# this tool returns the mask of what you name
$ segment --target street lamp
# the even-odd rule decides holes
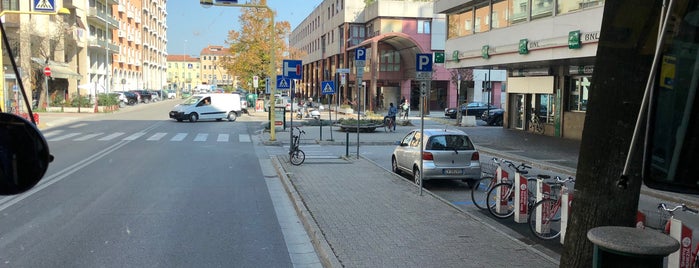
[[[0,17],[2,17],[6,14],[18,14],[41,15],[69,15],[70,11],[66,8],[60,8],[53,12],[26,11],[12,10],[4,10],[0,12]],[[0,87],[2,90],[2,94],[0,94],[0,108],[4,111],[9,110],[5,106],[5,98],[10,94],[6,92],[4,73],[4,69],[2,45],[0,45],[0,79],[3,79],[0,82]],[[23,92],[25,103],[28,107],[31,107],[28,100],[27,96]],[[2,34],[0,32],[0,37],[6,40],[7,36],[1,36]],[[11,63],[12,61],[14,66],[15,59],[10,57]],[[9,49],[9,42],[6,43]],[[4,26],[2,31],[4,32]],[[48,98],[47,101],[48,104]]]
[[[276,45],[276,34],[273,10],[266,5],[266,0],[261,0],[262,4],[238,4],[238,0],[200,0],[201,6],[207,8],[213,6],[238,7],[257,8],[267,9],[270,13],[272,29],[271,47],[270,58],[269,87],[271,91],[270,98],[270,103],[269,116],[270,120],[269,124],[270,130],[270,141],[276,141],[275,128],[275,110],[272,106],[276,107],[275,102],[275,91],[276,69],[275,55]]]

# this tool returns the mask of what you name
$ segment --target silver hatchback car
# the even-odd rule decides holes
[[[399,174],[404,172],[412,175],[416,182],[422,173],[422,180],[444,179],[461,180],[473,187],[481,177],[481,168],[479,158],[479,154],[467,134],[460,130],[440,129],[425,129],[423,136],[418,128],[409,132],[400,142],[392,154],[392,171]],[[420,152],[420,141],[422,137],[424,150],[421,157]],[[420,160],[422,156],[424,168],[420,169]]]

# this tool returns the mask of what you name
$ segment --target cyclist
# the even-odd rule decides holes
[[[384,121],[384,125],[386,125],[387,119],[390,118],[393,120],[393,129],[395,132],[396,126],[395,121],[396,119],[397,109],[392,102],[389,104],[390,106],[388,110],[388,114],[384,117],[383,123]]]

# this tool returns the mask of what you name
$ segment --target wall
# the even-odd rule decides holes
[[[585,117],[586,113],[582,112],[564,112],[563,119],[563,125],[562,123],[563,131],[563,137],[568,139],[581,140],[582,135],[582,131],[584,126]]]

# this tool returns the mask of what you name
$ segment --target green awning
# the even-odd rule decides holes
[[[51,77],[55,78],[64,79],[78,79],[82,77],[79,73],[75,72],[68,64],[54,61],[48,61],[48,65],[51,70]],[[38,58],[33,57],[32,60],[37,63],[43,66],[45,65],[45,60]]]

